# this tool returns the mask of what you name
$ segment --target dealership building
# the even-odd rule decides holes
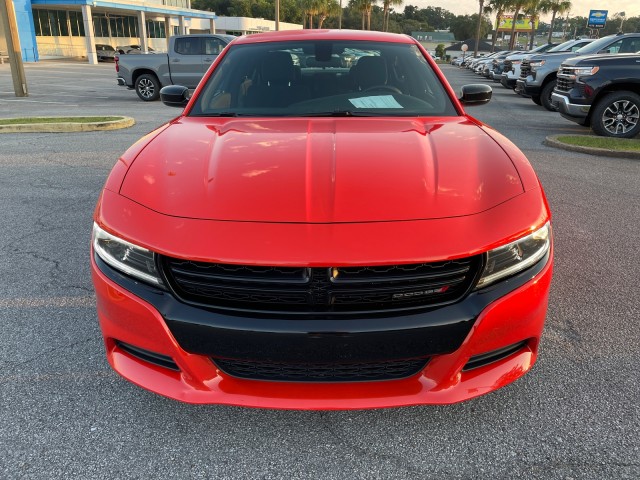
[[[218,17],[212,12],[191,9],[191,0],[13,0],[23,61],[30,62],[51,58],[87,58],[88,63],[97,63],[96,45],[127,46],[139,46],[142,51],[166,51],[168,47],[168,38],[173,35],[194,33],[222,33],[236,35],[252,34],[275,30],[275,22],[270,20],[236,17]],[[302,29],[301,25],[280,22],[279,30]],[[0,52],[6,52],[5,32],[0,32]]]

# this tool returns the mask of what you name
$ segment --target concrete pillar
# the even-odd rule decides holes
[[[82,5],[81,8],[83,17],[83,21],[85,33],[85,38],[87,53],[88,64],[98,64],[95,46],[94,24],[93,24],[91,7],[88,5]]]
[[[215,34],[216,32],[215,24],[215,20],[214,19],[210,19],[210,32],[211,34]]]
[[[171,17],[169,16],[165,16],[165,35],[166,39],[167,51],[169,51],[170,38],[172,34]]]
[[[184,35],[186,34],[185,25],[185,18],[182,14],[180,17],[179,15],[179,33],[180,35]]]
[[[139,11],[137,14],[138,20],[138,24],[140,37],[140,42],[141,52],[148,53],[148,45],[146,25],[146,16],[144,11]]]

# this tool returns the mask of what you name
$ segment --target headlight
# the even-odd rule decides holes
[[[545,60],[541,60],[541,61],[530,62],[530,67],[533,69],[538,68],[544,65],[546,62]]]
[[[583,67],[574,67],[573,70],[575,75],[578,76],[589,76],[594,74],[598,72],[599,70],[599,66],[587,66]]]
[[[515,274],[532,266],[544,257],[550,248],[551,234],[551,230],[550,223],[546,223],[543,227],[528,235],[518,240],[506,245],[492,250],[487,253],[487,259],[485,268],[479,281],[476,288],[482,288],[504,278]]]
[[[114,268],[126,274],[137,278],[146,282],[158,285],[162,284],[155,262],[154,253],[142,247],[135,245],[106,232],[94,222],[92,240],[94,250],[101,259]]]

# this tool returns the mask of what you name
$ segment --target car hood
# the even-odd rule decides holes
[[[409,119],[344,118],[278,119],[225,119],[181,118],[158,135],[140,154],[129,168],[120,190],[120,194],[157,212],[176,217],[237,221],[311,223],[393,221],[441,218],[469,215],[487,210],[522,193],[523,189],[517,170],[502,148],[479,127],[464,117],[450,117],[425,121]]]

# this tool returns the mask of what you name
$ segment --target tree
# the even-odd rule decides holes
[[[538,21],[541,13],[545,14],[549,12],[550,8],[547,0],[540,1],[532,1],[526,5],[524,11],[525,15],[530,17],[530,22],[531,30],[530,28],[529,49],[533,49],[534,43],[535,34],[536,26],[535,28],[536,21]]]
[[[532,1],[538,1],[536,0],[514,0],[513,5],[514,14],[513,15],[512,27],[510,37],[509,49],[513,50],[516,42],[515,33],[517,20],[519,16],[522,9]]]
[[[441,30],[449,28],[451,21],[455,16],[450,12],[440,7],[429,7],[422,9],[418,12],[418,16],[421,21],[426,21],[435,30]]]
[[[548,39],[548,43],[552,43],[552,37],[555,19],[557,14],[562,15],[570,10],[572,5],[570,0],[546,0],[548,11],[552,11],[552,16],[550,24],[549,34]]]
[[[445,45],[443,44],[438,44],[435,49],[435,53],[438,58],[443,59],[445,58]]]
[[[388,31],[389,16],[390,10],[390,6],[399,6],[403,4],[403,0],[383,0],[383,30]]]
[[[303,11],[304,15],[303,18],[303,28],[305,28],[305,23],[304,19],[308,18],[308,28],[313,30],[313,20],[314,16],[318,14],[322,6],[323,0],[299,0],[300,7]]]
[[[452,21],[450,30],[454,35],[457,40],[465,40],[471,38],[475,35],[477,26],[477,14],[472,15],[456,16]],[[483,37],[491,30],[491,24],[487,19],[483,17],[481,27],[480,36]]]
[[[486,12],[496,12],[496,25],[493,30],[492,39],[492,51],[494,51],[498,33],[499,23],[500,18],[508,11],[512,8],[513,0],[489,0],[488,6],[484,8]]]
[[[341,9],[339,5],[336,0],[321,0],[317,11],[318,19],[318,29],[322,28],[325,20],[330,16],[339,15]]]
[[[361,12],[362,18],[362,30],[365,30],[365,19],[366,21],[366,29],[369,30],[371,29],[371,14],[373,5],[377,0],[355,0],[351,3]]]
[[[484,1],[486,0],[479,0],[479,10],[477,22],[476,36],[475,38],[474,57],[477,56],[479,43],[480,39],[480,33],[483,15],[484,9]]]

